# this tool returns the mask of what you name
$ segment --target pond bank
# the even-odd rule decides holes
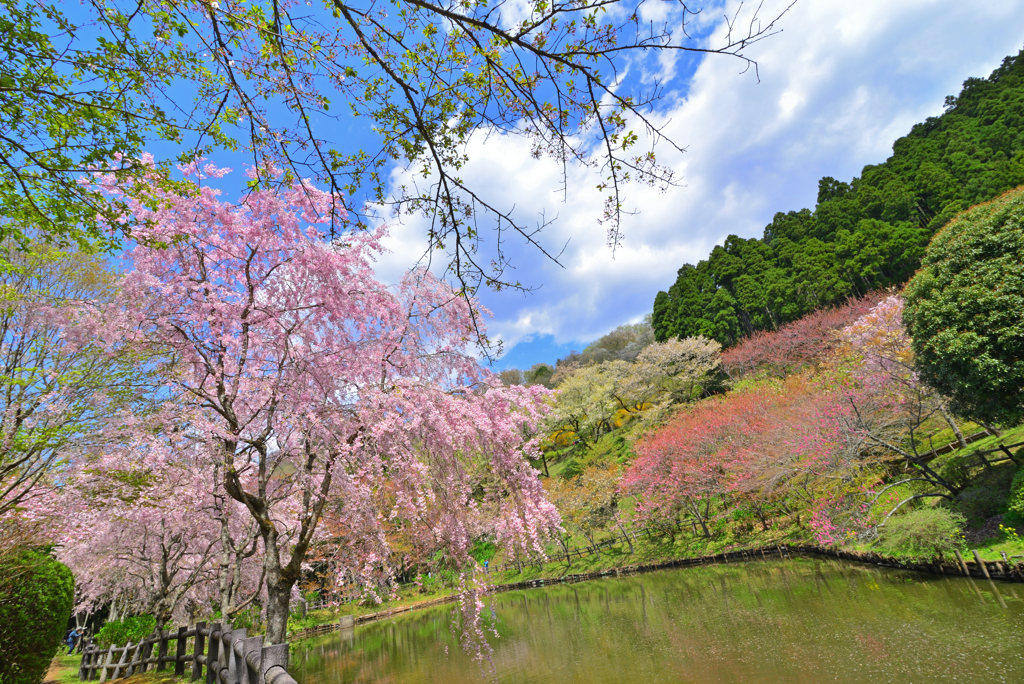
[[[740,550],[711,555],[672,559],[667,561],[612,568],[586,573],[568,573],[557,577],[539,578],[495,585],[487,592],[492,594],[562,584],[569,584],[611,577],[632,575],[668,569],[707,565],[737,563],[798,556],[826,557],[879,566],[892,569],[913,571],[927,574],[965,577],[1019,583],[1024,582],[1024,562],[984,561],[974,552],[970,561],[957,554],[956,559],[935,560],[927,562],[912,562],[871,552],[849,551],[811,545],[780,545]],[[351,625],[363,624],[456,601],[459,595],[453,594],[430,600],[357,616],[341,616],[352,619]],[[339,621],[305,628],[289,635],[289,641],[301,640],[340,629]]]
[[[751,684],[771,682],[862,684],[866,682],[1024,682],[1024,594],[1010,583],[917,573],[786,550],[769,555],[760,562],[724,561],[625,576],[606,576],[599,582],[556,583],[486,595],[477,622],[467,623],[465,612],[448,603],[292,644],[293,675],[300,684],[357,684],[361,682],[476,684],[564,684],[571,681],[592,684]]]

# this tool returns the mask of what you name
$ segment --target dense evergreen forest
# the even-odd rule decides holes
[[[816,208],[776,214],[761,238],[744,239],[732,234],[696,266],[685,264],[668,292],[659,292],[654,302],[652,322],[656,340],[703,335],[729,347],[756,330],[772,330],[817,309],[878,289],[905,283],[915,271],[929,239],[958,212],[1024,183],[1024,51],[1007,59],[987,78],[968,78],[959,97],[947,96],[944,113],[914,126],[909,134],[895,142],[892,156],[882,164],[868,166],[848,184],[827,176],[820,180]]]

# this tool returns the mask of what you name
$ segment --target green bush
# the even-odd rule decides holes
[[[1013,479],[1010,490],[1010,494],[1007,503],[1007,522],[1014,524],[1018,524],[1024,521],[1024,466],[1018,469]],[[1017,452],[1018,461],[1020,456],[1024,456],[1024,449]]]
[[[63,639],[74,601],[74,579],[69,569],[46,553],[30,550],[24,550],[5,556],[0,563],[0,684],[39,684],[43,679],[50,663]]]
[[[969,525],[973,527],[981,526],[988,519],[1000,513],[1005,503],[1005,495],[981,483],[963,490],[956,498],[951,507],[956,512],[964,517]]]
[[[890,518],[880,532],[880,548],[886,552],[920,558],[929,558],[961,547],[963,543],[961,530],[965,522],[963,516],[943,508],[922,508],[901,516]]]
[[[938,466],[938,471],[941,476],[955,487],[962,489],[968,486],[971,480],[973,466],[977,463],[977,458],[971,453],[955,452]]]
[[[151,615],[145,615],[125,618],[121,621],[107,621],[95,636],[101,647],[107,647],[113,644],[123,645],[128,642],[137,643],[154,632],[156,625],[156,618]]]
[[[952,408],[959,414],[994,423],[1015,424],[1024,419],[1024,290],[1024,268],[1020,265],[1024,248],[1024,186],[960,214],[934,237],[927,249],[920,270],[906,286],[904,320],[913,339],[915,362],[923,379],[952,400]]]

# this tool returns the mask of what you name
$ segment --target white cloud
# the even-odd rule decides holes
[[[535,334],[552,334],[556,341],[589,340],[649,312],[656,292],[669,286],[682,263],[699,261],[729,233],[758,237],[775,212],[813,206],[818,179],[826,174],[845,180],[890,156],[892,143],[918,121],[941,112],[944,95],[957,93],[965,77],[986,76],[1006,55],[1016,53],[1024,39],[1024,0],[965,3],[952,0],[863,0],[859,3],[801,0],[781,21],[783,32],[757,45],[750,54],[759,62],[760,83],[734,59],[713,56],[703,60],[691,81],[668,84],[686,96],[664,105],[669,136],[689,149],[685,155],[661,154],[680,174],[683,185],[662,195],[650,188],[632,187],[626,201],[642,213],[625,221],[623,246],[613,256],[598,221],[603,207],[595,176],[572,168],[566,203],[561,203],[559,166],[549,161],[531,159],[524,141],[497,136],[478,140],[471,150],[472,160],[461,175],[499,207],[514,207],[520,220],[538,222],[543,212],[559,219],[543,233],[544,243],[556,251],[569,240],[560,268],[506,234],[517,268],[514,278],[539,288],[534,294],[484,293],[483,301],[496,315],[489,328],[510,346]],[[416,219],[392,226],[391,255],[382,260],[378,273],[389,281],[422,254],[424,225]],[[662,71],[672,67],[663,62],[649,68]],[[723,15],[721,8],[702,17]]]

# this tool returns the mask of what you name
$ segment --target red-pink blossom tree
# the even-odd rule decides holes
[[[178,192],[154,185],[134,195],[158,198],[144,205],[127,198],[134,219],[142,225],[134,234],[137,246],[125,255],[129,268],[121,283],[120,307],[113,322],[126,344],[145,345],[173,360],[162,369],[168,394],[189,414],[189,430],[199,436],[220,468],[222,491],[244,506],[259,528],[267,593],[268,640],[284,642],[290,597],[329,500],[340,496],[349,510],[375,520],[383,487],[394,501],[386,515],[424,526],[456,566],[470,563],[469,547],[483,520],[488,520],[499,541],[539,548],[558,520],[525,456],[536,448],[525,429],[540,419],[544,391],[537,388],[502,388],[468,353],[469,340],[475,339],[472,301],[424,271],[410,272],[394,290],[377,281],[370,266],[385,231],[356,232],[327,243],[314,225],[345,210],[337,198],[300,181],[277,191],[252,189],[236,204],[225,202],[206,180],[228,172],[210,165],[184,168],[192,189]],[[387,562],[387,555],[372,554],[359,559],[367,568]],[[106,177],[100,181],[113,196],[125,190]]]
[[[731,378],[736,379],[755,372],[762,371],[781,377],[800,368],[823,360],[836,346],[836,333],[867,312],[886,295],[882,292],[873,292],[837,307],[832,307],[815,311],[774,331],[759,331],[722,353],[722,368]]]
[[[821,496],[835,496],[826,484],[840,480],[832,476],[849,469],[858,457],[857,436],[848,429],[849,412],[844,393],[821,378],[796,375],[775,383],[758,385],[709,400],[677,413],[664,427],[650,434],[636,446],[638,457],[623,480],[625,488],[639,497],[638,509],[644,517],[675,519],[679,512],[688,512],[708,536],[707,522],[714,504],[749,507],[767,530],[769,507],[784,506],[787,499],[811,507]]]

